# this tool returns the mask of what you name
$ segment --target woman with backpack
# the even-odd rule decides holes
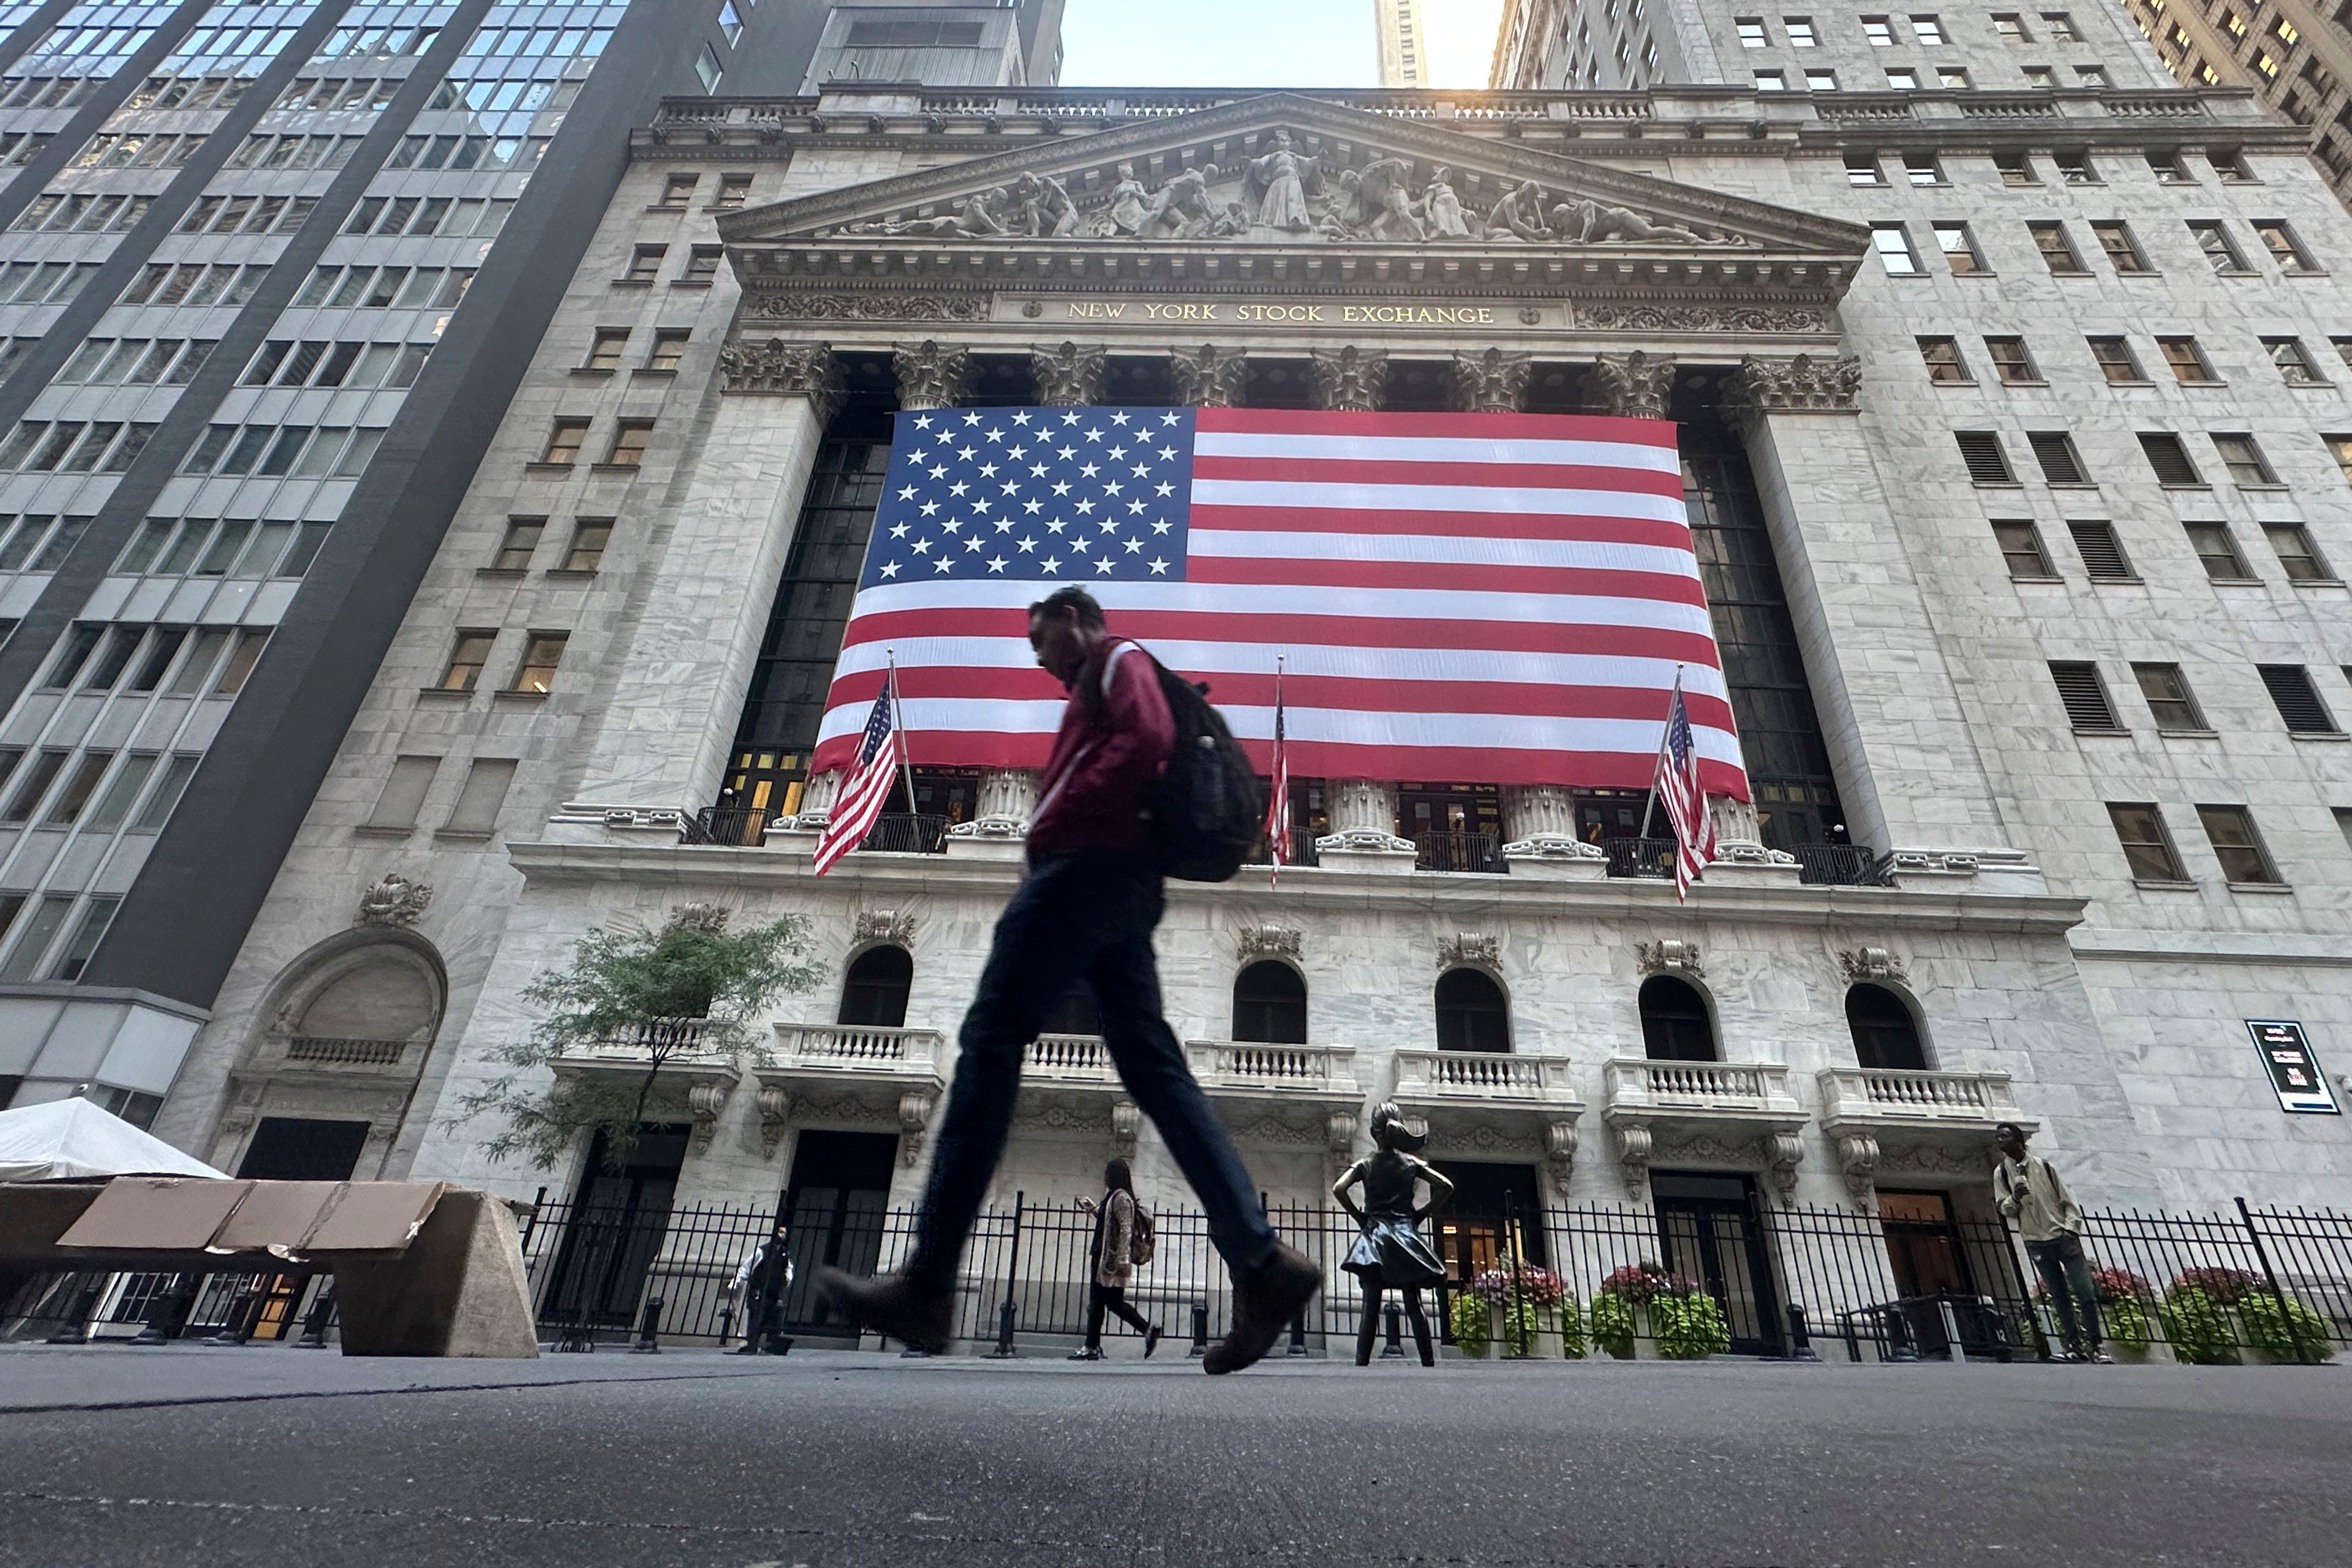
[[[1107,1310],[1145,1336],[1144,1355],[1150,1358],[1162,1337],[1162,1330],[1127,1303],[1125,1294],[1137,1265],[1149,1262],[1156,1243],[1150,1216],[1140,1207],[1134,1197],[1129,1163],[1122,1157],[1108,1161],[1104,1171],[1105,1194],[1099,1205],[1086,1205],[1096,1214],[1093,1240],[1094,1266],[1088,1295],[1086,1343],[1068,1359],[1082,1361],[1102,1360],[1101,1335]]]

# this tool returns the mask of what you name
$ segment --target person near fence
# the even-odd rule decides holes
[[[1094,1213],[1093,1265],[1089,1285],[1085,1344],[1069,1358],[1081,1361],[1103,1360],[1101,1338],[1106,1314],[1114,1315],[1144,1336],[1144,1357],[1152,1356],[1162,1336],[1162,1330],[1127,1302],[1126,1294],[1137,1267],[1149,1258],[1151,1222],[1134,1196],[1130,1164],[1125,1158],[1112,1158],[1104,1168],[1105,1196],[1097,1205],[1081,1200],[1080,1206]]]
[[[2014,1220],[2037,1273],[2056,1311],[2064,1347],[2058,1359],[2110,1363],[2112,1358],[2103,1347],[2096,1289],[2082,1241],[2083,1213],[2055,1170],[2043,1159],[2028,1152],[2028,1133],[2015,1122],[2002,1122],[1996,1128],[1996,1144],[2001,1157],[1994,1172],[1994,1185],[2000,1212]]]
[[[735,1354],[787,1354],[794,1342],[778,1331],[782,1299],[794,1274],[788,1250],[788,1223],[780,1215],[772,1233],[738,1268],[732,1287],[740,1303],[745,1342]]]
[[[974,999],[961,1027],[956,1071],[939,1129],[914,1251],[898,1274],[867,1280],[822,1269],[817,1283],[844,1315],[917,1350],[941,1351],[952,1336],[959,1260],[1008,1138],[1024,1053],[1063,997],[1083,984],[1096,998],[1105,1044],[1129,1095],[1152,1121],[1203,1205],[1209,1234],[1235,1281],[1232,1330],[1202,1357],[1205,1372],[1223,1374],[1256,1363],[1321,1285],[1320,1269],[1275,1237],[1250,1174],[1190,1071],[1182,1049],[1164,1019],[1151,939],[1163,910],[1163,887],[1144,802],[1171,752],[1176,727],[1153,660],[1134,642],[1108,635],[1099,604],[1074,584],[1030,606],[1029,637],[1039,664],[1062,682],[1069,696],[1043,775],[1026,840],[1028,872],[998,921]]]
[[[1422,1364],[1432,1367],[1435,1360],[1431,1329],[1422,1304],[1422,1289],[1442,1282],[1445,1269],[1418,1231],[1418,1222],[1451,1196],[1454,1186],[1444,1174],[1413,1155],[1425,1144],[1425,1136],[1413,1134],[1396,1104],[1383,1102],[1372,1112],[1371,1133],[1377,1152],[1352,1165],[1334,1183],[1330,1193],[1361,1229],[1340,1267],[1358,1277],[1362,1298],[1356,1350],[1357,1365],[1369,1365],[1385,1289],[1400,1289]],[[1426,1183],[1432,1194],[1427,1205],[1417,1205],[1417,1184]],[[1364,1196],[1360,1207],[1351,1196],[1349,1189],[1360,1184]]]

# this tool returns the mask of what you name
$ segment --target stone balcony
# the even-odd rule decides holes
[[[1475,1158],[1522,1158],[1538,1155],[1551,1163],[1563,1182],[1572,1165],[1579,1143],[1578,1121],[1586,1107],[1573,1089],[1569,1060],[1566,1057],[1403,1048],[1392,1053],[1389,1097],[1430,1139],[1433,1152]]]
[[[942,1037],[937,1030],[896,1027],[779,1023],[772,1054],[751,1069],[760,1085],[757,1102],[763,1145],[772,1155],[792,1120],[848,1120],[861,1123],[895,1116],[902,1135],[901,1158],[910,1166],[919,1161],[923,1137],[945,1086],[940,1068]]]
[[[398,1079],[415,1077],[430,1041],[419,1040],[291,1035],[273,1032],[264,1036],[241,1070],[249,1075],[268,1074],[281,1079],[317,1077],[339,1081],[373,1078]]]
[[[1605,1062],[1603,1119],[1612,1130],[1628,1186],[1639,1196],[1648,1194],[1648,1172],[1654,1158],[1666,1152],[1704,1164],[1762,1165],[1784,1194],[1792,1188],[1802,1151],[1800,1134],[1809,1117],[1791,1091],[1790,1070],[1785,1064],[1702,1062],[1621,1058]]]
[[[2039,1122],[2018,1110],[2008,1074],[1997,1071],[1958,1072],[1832,1067],[1818,1073],[1823,1129],[1837,1149],[1842,1171],[1858,1205],[1870,1209],[1873,1191],[1881,1170],[1950,1175],[1977,1173],[1989,1168],[1993,1131],[2000,1122],[2012,1121],[2031,1132]]]
[[[1334,1156],[1343,1156],[1352,1149],[1364,1094],[1356,1076],[1356,1049],[1342,1045],[1301,1045],[1223,1041],[1191,1041],[1186,1044],[1188,1061],[1195,1079],[1237,1136],[1245,1142],[1320,1147]]]
[[[572,1047],[551,1059],[550,1066],[559,1079],[599,1080],[625,1089],[643,1085],[650,1073],[654,1081],[646,1101],[647,1114],[685,1115],[692,1121],[694,1152],[707,1151],[719,1114],[741,1075],[735,1054],[718,1047],[711,1036],[709,1019],[663,1019],[644,1026],[634,1037]]]

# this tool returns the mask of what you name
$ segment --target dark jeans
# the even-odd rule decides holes
[[[1086,1346],[1090,1349],[1099,1349],[1106,1311],[1114,1315],[1139,1333],[1149,1333],[1152,1326],[1149,1320],[1126,1301],[1124,1288],[1105,1286],[1096,1282],[1090,1286],[1087,1325]]]
[[[1094,849],[1053,858],[1034,865],[1000,918],[974,1000],[961,1026],[958,1063],[937,1138],[916,1247],[905,1272],[920,1284],[949,1286],[1008,1137],[1024,1052],[1060,1000],[1082,979],[1094,994],[1108,1049],[1129,1094],[1154,1124],[1204,1207],[1210,1237],[1237,1279],[1251,1276],[1270,1259],[1276,1244],[1251,1178],[1186,1065],[1181,1047],[1164,1019],[1150,938],[1164,907],[1158,868],[1138,854]]]
[[[2102,1342],[2096,1289],[2079,1235],[2064,1232],[2047,1242],[2026,1242],[2026,1248],[2039,1276],[2054,1306],[2065,1343],[2077,1350],[2095,1352]]]

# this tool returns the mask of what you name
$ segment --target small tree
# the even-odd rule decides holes
[[[644,1115],[667,1065],[683,1050],[698,1057],[766,1059],[763,1035],[754,1017],[773,996],[812,991],[821,971],[803,961],[805,921],[792,916],[737,934],[727,931],[728,911],[708,904],[677,907],[658,932],[637,927],[592,928],[575,947],[569,967],[544,972],[523,991],[524,999],[546,1011],[529,1039],[496,1047],[491,1058],[513,1070],[459,1100],[461,1121],[490,1112],[503,1119],[502,1128],[480,1146],[495,1159],[520,1157],[543,1169],[566,1157],[583,1133],[603,1132],[607,1163],[618,1167],[635,1146]],[[614,1045],[633,1048],[644,1068],[632,1083],[604,1074],[550,1072],[557,1058],[575,1049]]]

